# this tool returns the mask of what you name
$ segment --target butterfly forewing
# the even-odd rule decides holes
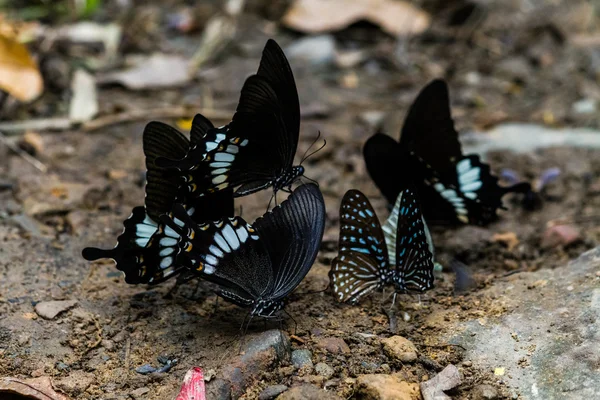
[[[345,194],[340,207],[340,222],[339,255],[333,260],[330,276],[333,287],[334,295],[340,302],[354,302],[371,291],[380,287],[386,282],[388,274],[388,252],[381,226],[373,209],[367,198],[359,190],[350,190]]]
[[[388,242],[395,241],[395,258],[394,283],[400,291],[424,291],[433,288],[433,270],[434,266],[433,257],[433,246],[429,232],[421,212],[417,196],[413,189],[405,189],[399,196],[386,226],[386,238]],[[392,236],[394,222],[396,226],[395,236]]]

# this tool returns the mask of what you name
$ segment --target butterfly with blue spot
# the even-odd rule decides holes
[[[145,205],[133,208],[132,213],[123,223],[124,229],[117,239],[117,244],[113,249],[85,248],[81,253],[88,262],[107,257],[115,260],[117,269],[124,272],[126,282],[131,284],[144,283],[156,284],[178,274],[174,257],[178,236],[172,230],[160,225],[159,216],[170,211],[175,202],[184,203],[188,213],[195,221],[200,222],[233,215],[233,194],[230,189],[202,198],[190,198],[169,171],[156,165],[154,161],[159,157],[183,157],[191,146],[203,140],[213,126],[206,118],[199,114],[193,120],[190,140],[174,128],[161,122],[151,122],[145,126],[143,137],[143,148],[146,159],[147,174]]]
[[[196,276],[213,282],[219,285],[218,295],[240,306],[251,308],[251,315],[270,317],[283,308],[285,297],[295,289],[311,268],[316,258],[323,236],[325,220],[325,207],[323,197],[318,187],[313,184],[305,184],[296,188],[287,199],[251,224],[239,216],[201,224],[194,223],[181,207],[176,206],[170,215],[163,215],[160,219],[180,236],[178,262]]]
[[[498,209],[502,207],[502,197],[509,192],[526,193],[532,189],[528,183],[519,183],[509,187],[500,187],[497,178],[491,174],[489,165],[482,162],[478,155],[463,155],[450,111],[448,88],[443,80],[434,80],[422,90],[412,105],[405,120],[399,143],[387,135],[377,133],[366,141],[364,148],[364,156],[369,174],[391,205],[402,190],[412,185],[416,186],[422,203],[423,213],[430,224],[471,224],[484,225],[496,219]]]
[[[190,150],[186,156],[180,159],[164,157],[157,160],[158,165],[178,171],[190,194],[195,197],[201,197],[211,193],[234,188],[236,197],[247,195],[272,186],[275,193],[282,189],[289,191],[293,182],[304,174],[304,168],[300,165],[292,166],[299,138],[300,118],[300,111],[298,94],[291,68],[282,50],[271,38],[265,46],[257,73],[249,77],[244,83],[237,108],[232,120],[228,125],[210,130],[206,138]]]
[[[333,260],[329,274],[334,296],[338,301],[354,304],[367,294],[388,284],[393,284],[396,292],[401,293],[412,291],[422,292],[433,288],[434,250],[430,234],[423,218],[415,192],[411,189],[405,189],[399,195],[386,224],[382,227],[370,203],[364,194],[357,190],[349,190],[342,200],[340,211],[339,255]]]

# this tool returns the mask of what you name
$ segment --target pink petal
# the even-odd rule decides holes
[[[203,372],[200,367],[193,367],[185,375],[181,389],[175,400],[206,400],[205,393],[205,385],[204,381]]]

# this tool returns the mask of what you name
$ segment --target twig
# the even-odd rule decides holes
[[[8,148],[26,161],[33,165],[37,169],[43,173],[47,173],[47,166],[37,159],[21,149],[15,144],[10,142],[2,132],[0,132],[0,139]]]
[[[129,368],[129,362],[131,346],[131,339],[128,337],[126,341],[125,350],[125,358],[124,362],[125,368],[128,372]]]
[[[179,118],[188,117],[195,113],[199,113],[210,119],[222,121],[229,121],[235,112],[225,110],[205,109],[195,110],[185,107],[167,107],[163,108],[140,110],[135,110],[127,111],[98,118],[83,124],[83,130],[88,131],[92,131],[112,125],[116,124],[142,120],[146,120],[150,118]]]
[[[57,118],[36,119],[21,121],[9,121],[0,123],[0,130],[6,132],[20,132],[30,130],[36,131],[53,130],[65,130],[72,127],[72,123],[69,118],[63,117]]]

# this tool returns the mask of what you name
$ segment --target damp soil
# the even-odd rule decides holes
[[[247,391],[246,398],[254,398],[261,389],[273,384],[317,383],[345,398],[352,396],[354,378],[361,374],[399,372],[410,382],[421,382],[449,363],[460,366],[465,378],[454,397],[467,400],[476,384],[487,383],[496,386],[503,397],[509,394],[491,371],[476,369],[463,362],[463,349],[442,341],[452,320],[498,317],[509,311],[484,289],[516,273],[559,267],[600,243],[599,215],[600,197],[600,150],[549,147],[526,155],[500,151],[486,156],[496,174],[507,167],[533,183],[546,168],[560,167],[561,176],[545,188],[540,210],[526,211],[519,196],[507,196],[498,221],[486,227],[431,227],[438,261],[444,268],[436,273],[435,288],[421,296],[399,295],[392,309],[390,293],[374,293],[356,306],[337,304],[327,290],[329,264],[336,254],[339,225],[339,203],[346,190],[359,189],[369,197],[380,219],[388,218],[387,204],[367,175],[360,147],[377,128],[397,137],[405,111],[419,89],[433,77],[442,75],[449,79],[454,112],[459,128],[485,127],[506,119],[566,125],[596,125],[595,117],[582,121],[571,115],[569,99],[578,99],[582,83],[591,78],[588,69],[568,69],[583,55],[566,43],[544,39],[538,31],[529,48],[518,47],[501,56],[467,40],[441,40],[439,34],[414,42],[405,49],[407,64],[387,64],[380,59],[348,70],[313,71],[301,65],[295,69],[303,108],[317,110],[303,119],[298,155],[305,153],[320,131],[328,145],[305,162],[307,176],[318,181],[326,200],[327,224],[320,254],[310,273],[288,300],[283,321],[253,319],[248,332],[280,327],[292,337],[292,347],[312,350],[314,362],[327,362],[336,372],[328,382],[314,376],[301,376],[287,365],[263,373]],[[174,289],[174,281],[152,287],[127,285],[111,261],[89,263],[80,256],[83,246],[112,247],[132,207],[143,204],[144,162],[141,144],[143,126],[154,118],[149,114],[148,121],[114,125],[94,131],[42,132],[43,150],[36,155],[49,169],[43,174],[21,158],[6,152],[0,154],[2,177],[8,183],[0,191],[0,376],[50,376],[77,399],[126,398],[137,388],[148,388],[147,399],[174,398],[185,372],[194,365],[214,374],[238,351],[242,323],[248,311],[217,299],[210,284],[193,280]],[[194,104],[208,88],[214,95],[215,106],[233,110],[243,79],[255,69],[265,36],[250,19],[248,33],[230,57],[224,57],[208,78],[181,89],[135,93],[119,87],[102,88],[99,95],[103,110],[119,109],[133,103],[140,109],[183,101]],[[421,356],[417,363],[403,365],[386,357],[372,334],[383,337],[399,334],[415,342]],[[525,58],[552,53],[552,68],[542,68],[530,61],[525,78],[506,78],[501,85],[494,69],[494,59]],[[49,321],[38,316],[33,309],[38,301],[77,299],[77,306]],[[259,193],[235,203],[243,217],[251,221],[265,211],[271,193]],[[571,226],[580,236],[571,244],[546,245],[543,238],[549,228],[561,224]],[[346,355],[325,354],[314,345],[318,337],[342,337],[353,351]],[[164,355],[179,360],[169,373],[149,376],[139,375],[134,369],[147,363],[157,366],[156,357]],[[364,26],[337,34],[341,44],[363,37]],[[465,286],[450,265],[457,258],[474,282]],[[577,77],[557,87],[548,75],[573,70]],[[299,34],[282,31],[274,35],[283,45],[292,42]],[[364,115],[371,110],[384,114],[383,120],[374,127]],[[392,38],[376,36],[380,54],[393,45]],[[475,70],[483,83],[474,87],[465,82],[466,74]],[[534,47],[540,50],[532,56],[527,52]]]

